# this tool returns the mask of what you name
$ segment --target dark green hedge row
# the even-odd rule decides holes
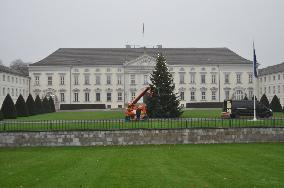
[[[55,106],[52,97],[48,97],[50,98],[48,100],[46,96],[42,101],[38,95],[35,101],[30,93],[27,99],[25,103],[25,101],[22,95],[19,96],[15,105],[10,95],[8,93],[4,100],[0,111],[0,120],[5,119],[14,119],[18,117],[23,117],[35,115],[44,113],[48,113],[55,112]]]

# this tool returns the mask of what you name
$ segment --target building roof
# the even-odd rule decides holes
[[[281,63],[276,65],[265,67],[267,68],[260,69],[258,70],[259,76],[263,76],[265,75],[277,73],[284,72],[284,62]]]
[[[168,64],[176,65],[193,64],[235,64],[250,63],[252,62],[238,55],[229,49],[227,48],[60,48],[42,60],[30,65],[31,66],[53,66],[76,65],[122,65],[126,62],[137,58],[145,53],[155,58],[160,51],[166,58]]]
[[[28,77],[24,75],[23,74],[8,67],[1,65],[0,66],[0,72],[3,72],[15,75],[24,77]]]

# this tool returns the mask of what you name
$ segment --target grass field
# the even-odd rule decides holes
[[[175,145],[147,146],[107,147],[98,147],[94,148],[88,147],[34,148],[0,148],[0,187],[77,187],[169,187],[176,187],[180,188],[185,187],[215,187],[219,188],[224,187],[284,187],[284,143],[275,144],[230,144],[208,145]]]
[[[124,117],[124,112],[122,111],[117,111],[109,110],[107,111],[81,111],[69,112],[71,111],[65,112],[60,112],[45,114],[26,117],[16,118],[19,120],[85,120],[106,119],[123,119]],[[206,110],[202,109],[194,109],[192,110],[185,110],[181,117],[184,118],[220,118],[221,109],[210,109]],[[284,113],[274,113],[274,117],[283,117],[284,119]]]

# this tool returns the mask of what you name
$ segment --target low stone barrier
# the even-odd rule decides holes
[[[160,129],[156,130],[150,129],[121,130],[109,131],[75,131],[31,132],[0,132],[0,147],[10,147],[33,146],[90,146],[113,145],[132,145],[155,144],[201,144],[224,143],[239,143],[262,142],[284,142],[284,127],[277,127],[273,128],[224,128],[176,129]]]

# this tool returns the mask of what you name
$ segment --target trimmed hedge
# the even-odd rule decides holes
[[[4,119],[4,117],[2,111],[0,109],[0,121]]]
[[[268,109],[270,107],[268,98],[267,97],[265,94],[263,94],[260,100],[260,103],[267,107]]]
[[[52,97],[49,97],[49,101],[50,107],[51,112],[56,112],[55,105]]]
[[[1,110],[5,119],[15,119],[17,116],[17,114],[15,106],[13,101],[10,95],[11,94],[7,94],[7,95],[4,100],[2,105]]]
[[[37,113],[34,100],[31,94],[29,94],[29,95],[26,102],[27,108],[28,106],[29,115],[36,115]]]
[[[273,112],[281,112],[282,111],[282,107],[278,97],[275,95],[274,96],[270,104],[270,108],[271,108]]]
[[[16,102],[15,106],[17,114],[20,117],[24,117],[29,116],[29,113],[28,108],[22,95],[20,94]]]
[[[43,109],[44,113],[50,113],[51,111],[51,109],[49,101],[46,96],[45,96],[42,102]]]
[[[41,114],[44,113],[44,108],[43,110],[42,102],[39,96],[40,95],[37,95],[35,101],[35,107],[37,111],[37,114]]]

